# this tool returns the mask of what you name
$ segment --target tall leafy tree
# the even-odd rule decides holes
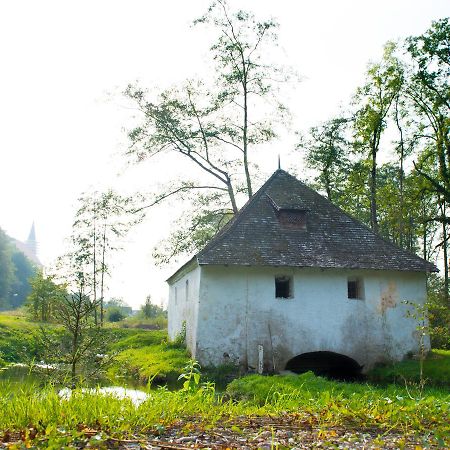
[[[105,336],[101,329],[94,322],[94,311],[97,305],[90,300],[91,288],[86,285],[84,274],[79,273],[74,275],[71,285],[74,291],[65,292],[56,303],[53,312],[54,321],[61,325],[64,331],[63,337],[56,340],[42,329],[42,340],[47,349],[48,362],[66,363],[62,367],[67,367],[72,389],[85,377],[92,378],[101,369],[102,361],[97,355],[105,353],[106,341]]]
[[[12,308],[16,308],[22,305],[25,301],[27,296],[30,291],[30,285],[29,280],[36,272],[36,268],[33,262],[29,260],[25,254],[16,247],[13,239],[8,236],[0,228],[0,309]]]
[[[267,104],[270,99],[278,116],[282,116],[286,109],[274,95],[278,89],[279,83],[287,81],[289,77],[286,69],[270,63],[267,52],[272,50],[277,38],[278,24],[272,19],[258,21],[251,12],[240,10],[231,13],[226,0],[215,0],[205,15],[194,22],[196,24],[210,24],[218,37],[211,47],[212,55],[218,75],[217,82],[219,89],[216,101],[219,101],[224,121],[219,125],[222,135],[222,143],[234,146],[242,153],[242,164],[245,174],[246,191],[249,198],[253,195],[252,179],[250,172],[250,147],[256,144],[270,141],[275,135],[273,124],[274,117],[261,113],[267,111]]]
[[[54,281],[55,276],[45,276],[42,271],[38,271],[34,277],[30,281],[31,291],[27,298],[26,306],[32,318],[39,321],[46,322],[51,321],[54,317],[54,313],[59,303],[67,293],[65,287],[57,284]]]
[[[435,22],[424,34],[408,38],[403,48],[406,54],[397,57],[396,46],[390,43],[386,46],[384,56],[380,62],[370,64],[366,77],[366,83],[358,89],[353,101],[356,112],[353,123],[353,154],[342,153],[345,163],[345,176],[329,174],[330,162],[334,163],[332,145],[324,145],[326,127],[314,127],[310,133],[307,161],[309,167],[319,170],[318,184],[334,202],[382,235],[406,249],[417,253],[429,260],[441,259],[444,266],[441,291],[444,302],[448,304],[449,295],[448,226],[450,222],[448,211],[450,189],[450,85],[450,20],[446,18]],[[331,190],[330,178],[336,182]],[[335,166],[337,171],[343,170]]]
[[[129,85],[125,93],[140,112],[140,121],[129,133],[130,144],[127,154],[137,162],[162,154],[172,153],[190,164],[195,174],[193,178],[186,177],[176,184],[172,180],[168,187],[142,206],[140,210],[156,205],[170,197],[177,196],[190,201],[195,212],[183,217],[184,231],[177,229],[171,236],[162,250],[155,253],[158,260],[164,262],[182,252],[195,250],[210,238],[218,228],[229,220],[238,210],[238,198],[241,193],[250,197],[253,193],[252,156],[258,144],[267,143],[276,136],[274,123],[275,117],[282,121],[286,111],[274,95],[280,83],[287,80],[287,71],[269,61],[269,51],[276,43],[278,25],[273,20],[259,21],[251,14],[245,11],[230,12],[226,1],[218,0],[213,3],[205,15],[195,21],[196,25],[210,26],[216,37],[211,47],[211,56],[217,76],[213,80],[203,81],[188,81],[181,86],[167,90],[153,97],[139,87]]]
[[[371,208],[370,223],[373,230],[378,232],[377,189],[377,158],[380,148],[381,137],[387,126],[387,116],[403,84],[403,69],[394,54],[395,46],[388,43],[385,48],[383,60],[378,63],[370,64],[367,74],[366,83],[358,89],[354,101],[358,106],[354,124],[355,134],[355,149],[364,154],[370,163],[371,170],[370,175],[370,200]]]
[[[433,23],[430,29],[422,35],[415,37],[410,37],[407,41],[407,51],[413,61],[413,66],[410,72],[409,82],[406,90],[406,94],[412,102],[422,125],[421,137],[426,143],[421,160],[415,164],[417,172],[429,182],[434,190],[445,198],[446,203],[450,202],[450,87],[449,83],[450,75],[450,26],[449,17]],[[423,164],[428,160],[432,160],[437,170],[433,173],[428,171]],[[439,220],[449,223],[449,218],[445,216]]]
[[[30,280],[36,273],[36,266],[20,251],[17,250],[12,252],[11,257],[11,261],[15,269],[15,274],[11,289],[10,304],[11,308],[17,308],[24,304],[28,295],[31,291]]]
[[[96,192],[89,195],[85,195],[79,199],[80,203],[73,226],[72,242],[73,250],[69,253],[68,264],[74,272],[78,274],[83,273],[84,289],[90,288],[89,294],[94,305],[98,305],[100,316],[100,324],[103,324],[104,314],[104,300],[106,285],[106,278],[109,272],[111,254],[120,249],[120,241],[128,232],[132,226],[136,224],[142,219],[142,215],[130,213],[135,210],[133,198],[123,197],[111,190],[102,193]],[[97,306],[93,310],[97,323]]]
[[[11,261],[11,245],[9,239],[2,229],[0,229],[0,309],[4,309],[9,307],[9,301],[12,285],[14,281],[14,267]]]
[[[229,152],[225,154],[219,144],[222,137],[214,119],[219,107],[207,98],[211,95],[200,83],[188,83],[180,89],[172,89],[164,92],[154,101],[147,100],[145,90],[129,85],[125,94],[133,101],[143,115],[143,123],[129,132],[131,144],[127,153],[139,162],[160,153],[171,152],[179,155],[194,164],[196,168],[208,175],[216,185],[197,185],[186,180],[182,185],[156,197],[160,201],[170,196],[186,190],[209,190],[225,192],[228,196],[233,213],[237,212],[236,191],[231,174],[236,166],[236,158]]]
[[[319,173],[315,179],[319,188],[325,190],[327,196],[330,201],[337,201],[338,193],[342,188],[346,174],[346,167],[349,165],[347,148],[349,143],[345,135],[348,123],[348,119],[341,117],[337,117],[330,120],[319,126],[312,127],[309,132],[309,138],[302,139],[298,147],[302,147],[306,149],[306,161],[309,167],[316,170]]]

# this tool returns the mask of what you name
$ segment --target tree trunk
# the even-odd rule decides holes
[[[96,233],[96,224],[95,217],[93,223],[94,231],[93,253],[93,299],[95,307],[94,311],[94,315],[95,325],[98,325],[97,298],[97,286],[96,277],[97,273],[96,260],[96,242],[97,238]]]
[[[233,187],[231,181],[229,177],[227,177],[227,188],[230,200],[232,205],[233,213],[237,215],[238,209],[236,202]]]
[[[103,328],[104,320],[104,287],[105,265],[106,243],[106,224],[104,225],[103,234],[103,239],[102,258],[101,279],[100,305],[100,323]]]
[[[448,305],[449,301],[449,275],[448,256],[447,237],[446,226],[445,221],[442,226],[443,226],[443,241],[444,239],[443,245],[444,267],[444,297],[446,305]]]
[[[376,158],[377,154],[377,149],[374,143],[372,150],[372,158],[371,177],[370,190],[371,212],[371,227],[374,232],[378,234],[377,206],[376,196],[377,192],[377,179],[376,181],[377,173],[377,162]]]
[[[403,131],[400,122],[399,118],[398,105],[398,96],[395,105],[395,118],[396,122],[400,135],[400,159],[399,180],[400,200],[399,223],[399,239],[400,247],[403,248],[404,246],[404,190],[403,186],[404,182],[404,146]]]
[[[247,85],[247,81],[244,77],[243,85],[244,93],[244,114],[243,137],[244,169],[245,173],[248,195],[249,199],[253,196],[252,190],[251,179],[249,171],[248,162],[248,98]]]
[[[71,379],[72,389],[76,388],[76,367],[77,361],[78,345],[80,329],[80,309],[77,309],[76,313],[74,329],[72,341],[72,346],[71,369]],[[80,293],[79,305],[78,303],[78,308],[81,308],[82,296]]]
[[[425,203],[424,203],[422,209],[423,229],[423,259],[428,260],[427,249],[427,227],[426,216]],[[424,198],[423,202],[425,202]]]
[[[332,198],[331,183],[330,179],[329,168],[328,163],[323,172],[323,174],[324,182],[328,200],[332,202]]]
[[[444,299],[446,306],[449,302],[449,277],[448,256],[447,235],[446,224],[444,220],[442,223],[442,233],[443,241],[442,245],[443,249],[444,269]],[[442,217],[446,217],[446,205],[445,198],[441,200],[440,207]]]

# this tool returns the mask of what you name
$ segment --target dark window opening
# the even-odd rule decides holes
[[[276,298],[291,298],[293,297],[292,286],[292,277],[284,276],[279,276],[275,278],[275,294]]]
[[[349,278],[347,283],[348,293],[348,299],[363,299],[363,295],[362,282],[360,279],[353,278]]]
[[[288,361],[286,365],[286,369],[299,374],[311,371],[316,375],[338,380],[347,381],[361,381],[365,378],[361,373],[362,367],[355,360],[345,355],[340,354],[328,351],[313,352],[305,353],[297,356]]]
[[[300,230],[306,230],[306,210],[285,209],[281,209],[278,213],[278,217],[281,225],[286,228],[290,228]]]

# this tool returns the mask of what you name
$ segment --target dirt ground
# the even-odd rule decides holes
[[[140,443],[122,443],[123,447],[130,450],[139,449],[180,449],[184,450],[193,448],[206,449],[257,449],[272,450],[321,448],[326,449],[334,448],[339,449],[413,449],[450,448],[450,439],[438,439],[430,435],[416,436],[412,434],[406,435],[394,432],[383,432],[379,430],[369,430],[359,431],[336,427],[328,428],[313,428],[307,424],[299,422],[293,417],[272,418],[261,417],[251,419],[243,418],[225,426],[217,425],[213,428],[207,429],[196,424],[181,423],[167,430],[159,436]]]
[[[233,449],[290,450],[301,449],[402,449],[450,449],[450,436],[440,438],[429,434],[416,435],[412,433],[406,434],[392,431],[347,429],[342,427],[315,427],[295,416],[286,414],[280,417],[244,417],[235,419],[231,422],[209,426],[196,421],[181,421],[169,427],[161,427],[155,434],[128,439],[119,439],[109,438],[97,430],[85,427],[79,428],[85,438],[75,440],[69,448],[85,448],[131,450],[148,450]],[[46,448],[46,440],[38,435],[30,442],[26,443],[21,442],[20,435],[11,435],[8,439],[0,438],[0,449]]]

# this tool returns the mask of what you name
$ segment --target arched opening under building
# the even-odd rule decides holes
[[[365,377],[361,374],[362,367],[353,359],[345,355],[340,354],[328,351],[318,351],[305,353],[298,355],[288,361],[285,368],[295,373],[299,374],[311,371],[317,375],[337,380],[348,381],[359,381]]]

